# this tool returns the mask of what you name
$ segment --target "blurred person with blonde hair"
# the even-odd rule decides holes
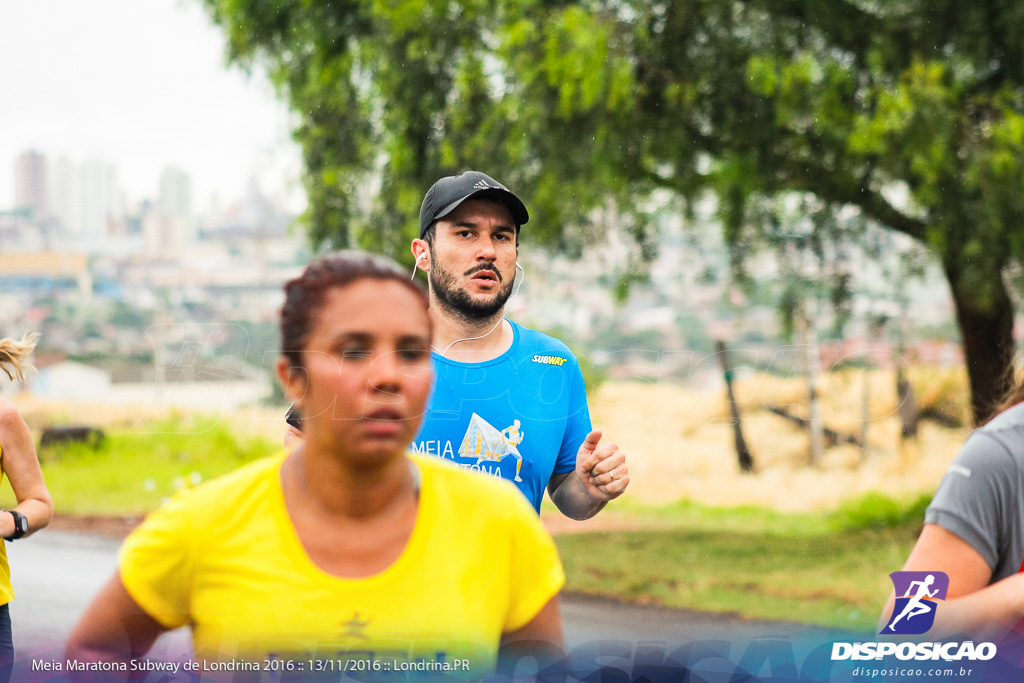
[[[53,505],[41,471],[30,431],[18,411],[10,401],[0,397],[0,478],[6,474],[17,501],[15,508],[0,512],[0,536],[9,541],[22,538],[46,526],[50,521]],[[9,680],[13,664],[13,646],[9,602],[14,598],[5,544],[0,544],[0,616],[0,682]],[[27,359],[34,349],[39,334],[31,334],[18,341],[8,338],[0,339],[0,368],[11,380],[24,381],[26,371],[33,369]]]

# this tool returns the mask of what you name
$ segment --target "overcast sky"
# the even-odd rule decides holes
[[[0,209],[12,208],[14,191],[13,168],[17,154],[32,148],[51,156],[64,154],[76,162],[99,158],[117,167],[120,183],[130,201],[156,196],[160,173],[165,166],[177,166],[193,178],[193,207],[205,211],[214,192],[223,204],[240,196],[249,177],[255,176],[270,194],[288,193],[290,208],[301,208],[304,200],[298,180],[301,155],[291,139],[287,107],[276,97],[264,73],[248,75],[238,68],[225,66],[225,41],[219,29],[213,27],[197,0],[0,0]]]

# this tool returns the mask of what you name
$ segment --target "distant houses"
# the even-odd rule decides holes
[[[33,394],[42,398],[73,402],[99,401],[103,397],[110,395],[113,384],[110,372],[101,368],[74,361],[58,355],[42,356],[36,359],[35,363],[38,374],[27,377],[27,387]]]
[[[271,394],[271,379],[268,373],[229,357],[220,359],[192,359],[188,364],[157,367],[152,365],[109,362],[84,363],[68,359],[61,354],[41,354],[34,360],[38,372],[27,379],[25,388],[35,396],[46,400],[113,405],[133,404],[152,407],[178,407],[205,410],[232,410],[261,401]]]

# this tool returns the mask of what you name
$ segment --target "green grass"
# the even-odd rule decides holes
[[[568,590],[644,603],[857,630],[872,629],[891,588],[888,573],[901,569],[920,531],[924,498],[903,505],[876,493],[847,503],[832,513],[790,515],[749,507],[731,509],[705,507],[690,503],[648,508],[630,503],[616,514],[636,522],[650,521],[660,528],[635,531],[599,532],[559,536],[556,540],[566,569]]]
[[[809,513],[786,513],[753,506],[720,507],[703,505],[687,500],[664,505],[652,506],[641,503],[627,496],[616,501],[600,514],[635,524],[654,527],[673,526],[709,530],[780,535],[819,535],[840,531],[892,529],[920,524],[924,517],[924,512],[931,499],[930,494],[899,502],[884,494],[872,492],[843,502],[834,511]],[[542,506],[543,513],[559,514],[556,507],[546,498]]]
[[[926,509],[932,498],[931,494],[923,494],[905,505],[883,494],[872,492],[857,498],[843,502],[838,509],[829,516],[829,524],[832,529],[842,530],[867,529],[889,529],[909,525],[920,525],[924,518]]]
[[[263,439],[236,435],[224,424],[212,419],[197,418],[191,419],[178,418],[147,425],[140,425],[131,430],[110,433],[98,448],[77,444],[39,450],[44,477],[58,513],[85,514],[138,514],[151,510],[182,487],[190,486],[235,469],[248,462],[280,450],[280,444]],[[14,499],[8,485],[0,498],[7,506]]]
[[[614,502],[603,514],[608,514],[640,524],[659,526],[667,525],[706,530],[775,534],[823,533],[829,530],[829,514],[785,513],[753,506],[720,507],[703,505],[687,500],[665,505],[648,506],[627,497]]]

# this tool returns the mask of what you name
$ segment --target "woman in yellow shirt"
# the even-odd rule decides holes
[[[412,457],[406,450],[422,419],[433,378],[426,296],[394,263],[359,252],[345,252],[313,261],[299,278],[288,283],[281,318],[282,353],[277,374],[301,415],[305,442],[290,453],[252,463],[231,474],[184,493],[153,515],[125,541],[118,572],[88,609],[69,640],[69,656],[133,666],[132,658],[144,653],[162,631],[190,623],[199,671],[256,666],[304,678],[360,670],[385,679],[389,673],[436,672],[447,679],[477,677],[494,666],[497,650],[528,642],[562,646],[557,595],[565,579],[555,547],[525,500],[511,484],[458,469],[437,459]]]
[[[41,472],[32,437],[23,419],[10,401],[0,398],[0,480],[4,475],[8,478],[17,502],[13,509],[0,512],[0,538],[10,541],[22,538],[46,526],[52,514],[52,501]],[[9,679],[13,662],[13,646],[9,603],[14,598],[5,544],[0,543],[0,647],[0,683],[5,683]],[[10,339],[0,339],[0,367],[11,380],[24,381],[24,372],[32,366],[26,361],[34,349],[38,335],[34,334],[17,341]]]

